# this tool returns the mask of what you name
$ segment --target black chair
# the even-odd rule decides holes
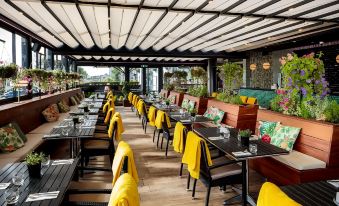
[[[163,122],[162,125],[162,131],[163,133],[160,147],[162,151],[164,137],[167,140],[166,145],[165,155],[167,158],[169,143],[171,141],[173,141],[174,134],[169,129],[166,122]],[[185,127],[184,132],[184,146],[186,142],[187,129]],[[183,165],[181,162],[181,167],[182,169]],[[182,170],[181,168],[181,172],[182,174]]]
[[[225,162],[221,164],[217,164],[213,166],[209,166],[204,143],[201,141],[201,148],[200,171],[200,176],[199,178],[203,184],[207,187],[207,192],[205,202],[205,206],[208,206],[209,203],[210,191],[212,187],[218,187],[226,188],[226,185],[241,184],[243,176],[242,173],[242,167],[236,163],[239,162],[232,160],[228,159],[227,160],[225,156]],[[197,179],[194,179],[192,198],[194,198]]]
[[[145,103],[143,108],[142,123],[142,127],[146,135],[147,125],[149,121],[148,114],[148,112],[146,106],[146,105]]]

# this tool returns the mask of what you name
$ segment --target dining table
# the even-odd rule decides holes
[[[339,180],[330,180],[326,181],[322,181],[312,182],[290,185],[280,187],[288,196],[300,204],[304,206],[334,206],[339,205]]]
[[[191,116],[192,115],[186,112],[185,113],[175,112],[169,112],[169,118],[177,122],[181,122],[184,125],[191,125],[197,123],[212,122],[212,120],[202,115],[196,115],[195,117]]]
[[[156,103],[152,105],[156,108],[156,109],[161,110],[166,112],[177,111],[182,108],[178,106],[179,105],[173,104],[168,105],[157,103]]]
[[[69,112],[69,114],[74,115],[83,115],[85,114],[84,109],[80,108],[77,109],[77,110]],[[89,109],[88,113],[91,114],[98,114],[100,110],[100,108],[89,108]]]
[[[264,142],[260,140],[250,140],[250,145],[256,145],[257,151],[253,153],[249,152],[249,146],[244,146],[238,138],[238,129],[234,128],[227,128],[229,132],[229,137],[227,138],[221,137],[224,136],[220,133],[220,129],[215,127],[204,127],[194,126],[193,131],[208,142],[225,154],[229,158],[238,162],[241,162],[242,168],[242,190],[241,199],[244,206],[248,204],[253,205],[257,205],[253,199],[249,194],[248,187],[248,180],[249,168],[248,163],[249,159],[268,157],[272,156],[285,155],[289,153],[287,150],[280,148],[268,143]],[[224,204],[227,205],[233,203],[233,202],[225,200]]]
[[[63,205],[63,201],[70,184],[73,179],[77,177],[77,166],[80,159],[77,158],[70,161],[58,160],[51,160],[49,165],[44,166],[47,168],[42,169],[41,178],[33,178],[29,176],[28,169],[26,163],[22,162],[18,163],[12,163],[8,164],[0,170],[0,184],[12,183],[5,189],[0,189],[0,205],[7,205],[6,198],[6,190],[9,189],[18,188],[19,192],[19,196],[18,201],[15,205],[31,206],[35,205],[44,206],[54,206]],[[12,179],[13,175],[20,173],[24,182],[19,186],[13,184]],[[53,194],[53,197],[49,196]]]

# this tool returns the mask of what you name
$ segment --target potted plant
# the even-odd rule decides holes
[[[168,107],[170,105],[170,101],[171,100],[167,99],[166,98],[165,103]]]
[[[45,154],[41,153],[31,152],[26,156],[25,161],[26,165],[27,165],[30,177],[36,178],[40,178],[41,176],[41,164],[42,162],[45,158]]]
[[[126,81],[123,83],[122,90],[122,92],[124,96],[123,105],[124,107],[128,107],[131,106],[129,100],[128,102],[128,98],[127,97],[130,91],[130,83]]]
[[[17,73],[17,66],[14,64],[10,64],[8,65],[1,65],[0,68],[0,79],[7,79],[15,77]]]
[[[249,146],[249,139],[251,135],[251,130],[247,129],[245,130],[239,130],[239,135],[241,143],[244,146]]]

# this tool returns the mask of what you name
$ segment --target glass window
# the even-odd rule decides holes
[[[146,91],[149,92],[157,92],[158,88],[158,69],[156,68],[146,68]]]
[[[21,36],[16,34],[15,36],[16,48],[16,64],[20,67],[24,66],[23,65],[22,54],[22,38]]]
[[[12,63],[13,59],[12,52],[12,33],[2,28],[0,28],[0,61],[1,61],[7,64]]]
[[[140,85],[141,82],[141,76],[142,68],[130,68],[130,81],[133,82],[139,82]]]

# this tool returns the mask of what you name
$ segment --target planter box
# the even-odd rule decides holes
[[[257,121],[263,120],[266,121],[275,121],[279,122],[284,125],[301,128],[301,131],[293,149],[311,156],[326,162],[327,166],[332,167],[339,167],[339,124],[332,124],[327,122],[307,119],[286,115],[268,110],[259,110],[258,112]]]
[[[162,97],[167,98],[169,95],[170,91],[163,89],[161,89],[160,94]]]
[[[326,162],[327,168],[303,170],[298,170],[289,166],[288,166],[281,162],[269,157],[256,159],[250,161],[250,166],[258,172],[269,179],[271,181],[281,185],[294,184],[298,184],[306,182],[326,180],[329,179],[335,179],[339,178],[339,124],[333,124],[321,121],[312,120],[286,115],[280,113],[267,110],[259,110],[258,112],[257,121],[278,121],[283,125],[291,126],[301,128],[301,131],[293,149]]]
[[[181,106],[183,100],[184,94],[185,93],[174,92],[176,91],[170,91],[168,98],[170,98],[172,96],[176,96],[175,103],[176,105]]]
[[[196,108],[198,112],[199,116],[200,115],[204,114],[207,108],[208,98],[202,97],[195,97],[188,94],[184,94],[184,95],[183,99],[187,99],[190,100],[195,101]]]
[[[238,105],[225,103],[221,101],[213,99],[209,99],[208,102],[208,107],[212,106],[217,108],[225,112],[224,118],[223,118],[222,122],[226,124],[234,127],[240,129],[250,129],[253,133],[255,130],[256,123],[258,108],[260,107],[257,105]]]

